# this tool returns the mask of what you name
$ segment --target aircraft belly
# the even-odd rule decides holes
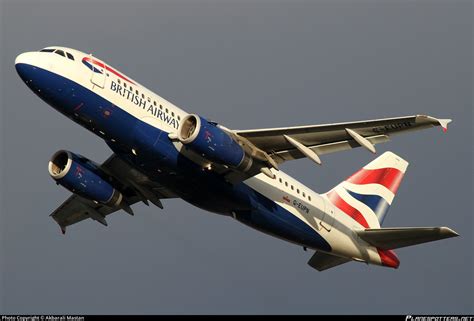
[[[250,211],[235,212],[235,218],[239,221],[262,232],[285,240],[299,245],[314,249],[320,249],[329,252],[331,251],[331,247],[327,241],[319,234],[312,229],[307,225],[293,216],[292,214],[280,207],[279,209],[276,208],[272,211],[262,208],[254,209]]]
[[[233,193],[237,193],[238,189],[240,194],[246,195],[251,206],[251,209],[247,211],[235,211],[234,216],[237,220],[247,225],[265,233],[309,248],[319,249],[327,251],[331,250],[329,243],[311,226],[305,220],[291,212],[280,204],[271,199],[271,197],[264,195],[255,189],[246,182],[241,182]]]
[[[179,153],[167,137],[167,133],[139,119],[124,109],[117,106],[95,92],[67,78],[45,70],[36,70],[37,82],[57,84],[57,88],[70,88],[62,95],[56,96],[55,101],[46,101],[59,111],[104,139],[112,150],[151,178],[155,179],[193,205],[215,213],[235,216],[239,221],[271,235],[305,246],[330,252],[331,248],[328,242],[307,222],[306,218],[296,215],[269,198],[261,194],[243,182],[233,185],[228,183],[218,174],[211,172],[203,172],[202,168]]]

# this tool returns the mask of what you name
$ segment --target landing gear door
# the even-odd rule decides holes
[[[106,73],[105,63],[99,61],[91,56],[89,56],[89,59],[87,59],[91,66],[92,71],[91,72],[91,82],[95,85],[103,89],[105,85]]]
[[[325,208],[324,214],[320,223],[321,227],[325,229],[326,231],[330,232],[333,226],[335,219],[335,208],[333,204],[329,201],[328,200],[324,200]]]

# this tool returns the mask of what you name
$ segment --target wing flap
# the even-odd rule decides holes
[[[455,231],[447,227],[418,227],[416,228],[410,227],[404,228],[391,228],[367,229],[356,232],[360,238],[378,249],[387,250],[400,248],[443,239],[459,236]]]

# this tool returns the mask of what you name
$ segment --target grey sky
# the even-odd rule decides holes
[[[472,2],[468,1],[96,1],[0,1],[1,89],[1,184],[0,313],[318,313],[473,313],[472,104]],[[67,148],[101,163],[111,153],[104,143],[39,100],[21,81],[14,69],[14,57],[21,52],[40,49],[49,45],[63,45],[90,52],[187,111],[199,113],[232,128],[257,128],[348,121],[419,113],[455,119],[445,136],[439,128],[397,137],[392,142],[378,147],[379,153],[390,149],[410,162],[409,170],[385,221],[385,226],[448,226],[460,233],[462,237],[398,250],[401,266],[396,270],[351,263],[320,274],[305,264],[312,254],[296,246],[255,231],[228,218],[204,212],[180,200],[164,201],[165,209],[135,205],[135,218],[120,212],[110,217],[107,229],[92,220],[73,226],[64,237],[49,215],[69,194],[47,175],[47,160],[58,149]],[[284,164],[283,169],[320,193],[325,191],[374,158],[369,152],[361,149],[325,156],[321,168],[306,159]]]

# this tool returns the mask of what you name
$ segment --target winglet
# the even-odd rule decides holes
[[[432,121],[436,124],[441,126],[443,130],[443,132],[447,132],[448,126],[449,123],[452,122],[452,119],[440,119],[430,116],[424,116]]]
[[[447,132],[448,126],[448,124],[453,120],[451,119],[437,119],[442,128],[443,128],[443,132]]]

